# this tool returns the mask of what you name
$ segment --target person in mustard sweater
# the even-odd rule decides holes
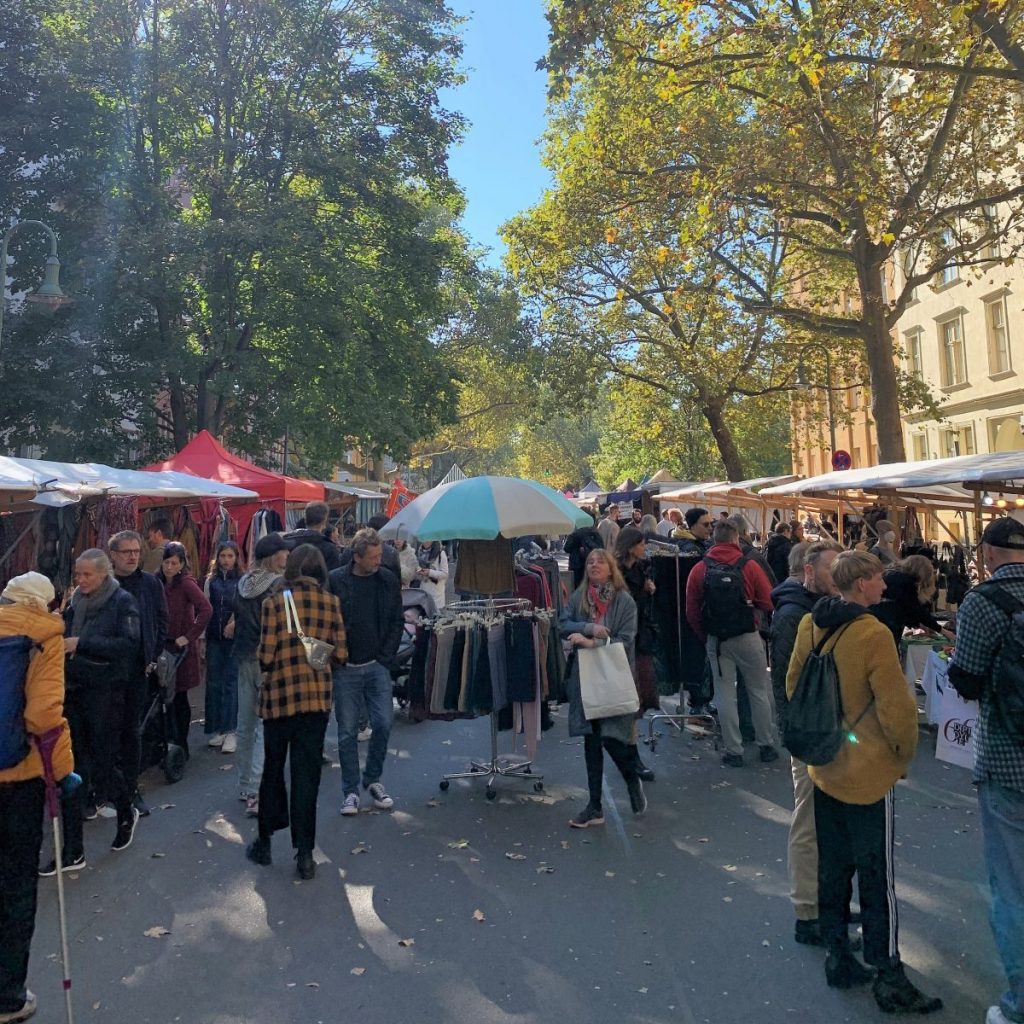
[[[808,768],[814,787],[814,813],[819,856],[819,924],[826,951],[825,977],[829,986],[844,988],[874,980],[874,997],[880,1009],[892,1013],[930,1013],[942,1008],[941,1000],[924,996],[906,976],[898,949],[898,913],[893,872],[894,823],[893,800],[895,783],[904,776],[915,754],[918,734],[917,708],[903,673],[890,631],[867,610],[880,601],[885,587],[881,560],[866,552],[844,551],[832,563],[832,579],[840,596],[821,599],[800,624],[786,679],[787,695],[792,698],[811,648],[833,653],[848,736],[832,763]],[[866,960],[877,972],[865,968],[852,954],[848,939],[853,875],[857,875]]]
[[[39,859],[43,836],[44,796],[43,766],[38,753],[33,745],[21,762],[0,772],[0,864],[4,865],[0,881],[0,1022],[23,1021],[36,1011],[36,998],[25,986],[36,913]],[[29,735],[41,736],[56,728],[64,728],[52,753],[56,780],[66,777],[74,768],[69,731],[63,716],[64,686],[63,620],[47,610],[55,595],[51,581],[39,573],[31,572],[12,578],[0,596],[0,637],[27,636],[35,646],[30,658],[25,687],[25,728]]]

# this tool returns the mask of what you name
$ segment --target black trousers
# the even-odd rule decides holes
[[[175,742],[182,747],[187,758],[189,756],[188,735],[192,717],[192,709],[190,704],[188,691],[176,692],[172,706],[175,731]]]
[[[258,827],[260,836],[267,839],[276,831],[291,826],[292,846],[300,852],[311,852],[315,846],[317,802],[322,768],[321,756],[328,717],[328,712],[301,713],[287,718],[263,720],[264,749],[264,767],[259,793]],[[285,784],[285,766],[287,760],[290,766],[290,793]]]
[[[112,721],[118,726],[117,741],[117,762],[125,781],[129,794],[133,795],[137,791],[141,757],[141,742],[140,735],[141,715],[148,684],[145,674],[140,670],[118,691]]]
[[[26,781],[0,784],[0,1013],[9,1013],[21,1009],[26,1000],[26,982],[31,942],[34,930],[37,904],[38,870],[43,831],[44,799],[44,783],[40,778]]]
[[[627,744],[619,740],[601,735],[600,720],[590,722],[593,732],[584,736],[584,751],[587,773],[590,804],[599,809],[602,804],[602,795],[604,750],[608,753],[620,772],[624,780],[629,781],[637,775],[638,752],[635,744]]]
[[[847,804],[814,788],[814,807],[819,860],[818,877],[819,930],[827,948],[840,948],[847,944],[853,877],[857,876],[866,962],[877,967],[894,966],[899,960],[898,937],[898,917],[893,868],[893,790],[889,791],[883,799],[868,805]]]

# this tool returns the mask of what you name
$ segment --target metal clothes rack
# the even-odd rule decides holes
[[[493,710],[490,714],[491,751],[489,760],[471,760],[469,771],[443,774],[438,787],[443,791],[447,791],[452,779],[486,779],[485,797],[492,801],[498,796],[493,784],[497,778],[519,778],[532,781],[534,792],[543,792],[543,774],[532,772],[532,761],[511,761],[508,754],[503,757],[498,752],[498,710]],[[448,603],[440,613],[441,618],[456,618],[460,612],[491,613],[499,615],[533,610],[532,602],[524,599],[510,598],[486,598]]]

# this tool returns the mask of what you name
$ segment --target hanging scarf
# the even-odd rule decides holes
[[[607,611],[615,595],[615,589],[610,581],[597,586],[588,584],[588,598],[594,612],[594,620],[599,622],[604,620]]]

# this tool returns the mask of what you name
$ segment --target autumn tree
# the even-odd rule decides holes
[[[616,150],[603,164],[647,183],[654,199],[641,192],[633,205],[660,207],[667,195],[709,212],[707,237],[717,237],[724,210],[744,243],[717,252],[722,288],[742,310],[837,345],[852,342],[861,348],[870,374],[872,409],[883,462],[903,459],[899,378],[890,333],[918,288],[951,262],[965,268],[989,263],[992,244],[1005,238],[1004,256],[1013,255],[1024,197],[1017,140],[1019,98],[1013,82],[972,72],[993,63],[993,44],[985,33],[945,36],[946,59],[897,71],[909,39],[933,29],[948,5],[829,0],[770,0],[757,4],[724,0],[598,0],[585,4],[556,0],[551,4],[552,46],[549,60],[555,97],[584,108],[597,87],[637,111],[626,154]],[[817,282],[817,289],[767,288],[757,267],[766,246],[780,245],[793,276]],[[882,270],[895,254],[909,254],[893,295],[887,292]],[[847,309],[837,302],[844,289],[854,297]]]

